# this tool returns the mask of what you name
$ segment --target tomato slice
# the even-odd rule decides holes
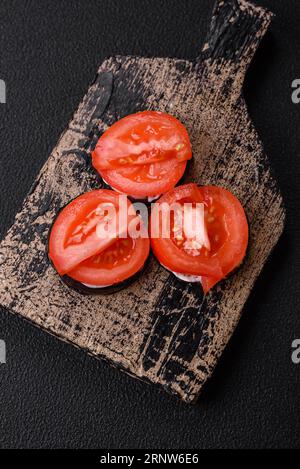
[[[150,246],[149,238],[140,238],[134,239],[129,238],[125,239],[120,239],[114,244],[101,253],[83,262],[68,274],[73,279],[87,285],[96,286],[108,286],[119,283],[129,278],[142,269],[148,257]]]
[[[192,158],[192,151],[188,133],[182,123],[172,116],[164,113],[153,111],[146,111],[130,115],[113,124],[100,138],[92,155],[93,165],[103,178],[107,182],[114,188],[123,193],[138,197],[144,197],[157,195],[172,189],[182,177],[186,168],[187,160]]]
[[[142,223],[138,217],[130,201],[114,192],[109,190],[97,190],[85,194],[75,199],[62,210],[58,216],[51,230],[49,241],[49,257],[53,263],[58,273],[62,276],[71,272],[84,262],[89,260],[113,247],[116,242],[127,239],[130,223],[135,221]],[[131,249],[135,251],[135,244]],[[122,253],[122,249],[116,252]],[[146,239],[146,244],[150,242]]]
[[[134,165],[142,165],[154,163],[174,158],[181,162],[188,160],[192,157],[191,147],[188,134],[183,124],[174,117],[165,113],[153,111],[145,111],[130,115],[118,121],[114,124],[101,136],[93,153],[93,160],[98,170],[107,170],[126,167]]]
[[[179,211],[182,210],[182,216],[189,224],[193,218],[193,214],[197,213],[198,203],[203,207],[203,218],[198,227],[197,238],[191,237],[189,228],[183,224],[183,229],[179,233],[176,227],[176,215],[170,218],[171,222],[170,237],[162,237],[162,219],[158,209],[154,209],[151,216],[151,243],[154,253],[160,262],[170,270],[177,273],[202,277],[203,288],[206,293],[217,283],[243,262],[245,256],[249,238],[248,225],[245,213],[240,203],[235,196],[225,189],[213,186],[199,187],[195,184],[189,184],[184,186],[180,186],[162,197],[158,202],[158,207],[165,202],[170,206],[175,203],[179,204]],[[158,226],[157,236],[153,235],[153,225]]]

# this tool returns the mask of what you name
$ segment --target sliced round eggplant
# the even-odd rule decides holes
[[[127,235],[130,221],[135,221],[143,228],[142,218],[132,209],[132,204],[127,198],[127,206],[121,205],[119,195],[115,192],[103,189],[87,193],[75,199],[62,209],[54,221],[49,232],[47,251],[50,262],[64,284],[82,294],[88,295],[109,294],[121,290],[134,282],[143,270],[150,252],[150,243],[147,231],[142,229],[144,235],[133,239]],[[125,217],[119,216],[121,210],[126,210],[131,209]],[[113,230],[103,230],[110,223]],[[105,235],[100,237],[99,232]],[[114,208],[117,210],[108,210]],[[99,227],[103,229],[99,231]]]

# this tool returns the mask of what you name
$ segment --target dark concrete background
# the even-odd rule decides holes
[[[0,447],[137,448],[245,448],[282,447],[299,448],[300,367],[291,363],[291,342],[300,336],[299,280],[300,276],[299,223],[300,195],[300,105],[291,104],[291,82],[300,76],[300,2],[296,0],[262,0],[257,2],[273,10],[277,16],[253,63],[245,84],[245,92],[249,110],[263,141],[284,196],[288,214],[286,231],[259,280],[246,306],[243,318],[198,406],[190,407],[157,390],[131,378],[42,332],[5,311],[0,310],[0,337],[7,342],[7,365],[0,365]],[[133,54],[194,58],[199,52],[204,39],[213,4],[212,0],[2,0],[0,4],[0,24],[1,46],[0,78],[7,83],[7,105],[0,105],[0,237],[5,234],[38,172],[78,105],[103,58],[113,54]]]

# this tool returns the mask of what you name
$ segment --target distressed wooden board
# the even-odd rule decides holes
[[[284,210],[280,193],[270,173],[268,162],[256,132],[249,119],[242,94],[243,79],[248,66],[271,20],[271,14],[242,0],[219,1],[216,5],[207,41],[199,58],[192,62],[170,59],[126,57],[109,58],[101,65],[96,79],[39,175],[14,224],[0,245],[0,303],[13,312],[31,321],[39,327],[140,378],[158,384],[188,402],[195,401],[237,325],[244,304],[271,251],[281,234],[284,224]],[[145,109],[154,109],[169,112],[184,122],[190,134],[194,152],[194,160],[185,179],[202,184],[218,184],[231,190],[243,203],[250,223],[251,239],[247,260],[237,274],[215,288],[207,297],[203,297],[198,286],[180,283],[175,277],[169,274],[153,259],[140,279],[127,289],[107,297],[84,297],[62,285],[47,259],[45,247],[50,226],[59,209],[73,198],[90,189],[100,187],[102,182],[91,167],[89,153],[104,130],[118,119],[128,114]]]

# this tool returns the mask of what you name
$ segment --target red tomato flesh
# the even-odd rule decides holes
[[[204,209],[203,238],[203,244],[198,245],[186,237],[184,232],[177,236],[176,226],[174,227],[174,218],[171,217],[171,231],[170,238],[152,237],[151,243],[154,253],[162,265],[177,273],[202,277],[203,288],[206,293],[216,284],[242,263],[245,256],[249,238],[248,225],[245,213],[240,203],[235,196],[225,189],[213,186],[199,187],[195,184],[189,184],[184,186],[180,186],[162,197],[157,204],[165,202],[170,205],[176,202],[183,206],[188,203],[193,207],[197,203],[203,204]],[[162,220],[157,221],[158,216],[154,209],[151,216],[151,228],[155,222],[161,228]]]
[[[109,190],[97,190],[85,194],[75,199],[61,211],[52,227],[49,240],[49,257],[58,273],[62,276],[66,274],[70,277],[83,283],[97,286],[113,284],[130,277],[142,268],[149,254],[150,243],[148,238],[131,239],[128,234],[128,225],[132,222],[142,223],[129,200],[125,198],[125,205],[121,205],[119,194]],[[125,216],[119,217],[121,209]],[[98,229],[102,229],[100,238]]]
[[[188,134],[182,123],[172,116],[164,113],[153,111],[146,111],[130,115],[116,122],[101,136],[92,155],[93,165],[107,183],[113,188],[123,193],[138,197],[145,197],[158,195],[166,192],[174,187],[184,174],[187,162],[192,156],[192,150]]]

